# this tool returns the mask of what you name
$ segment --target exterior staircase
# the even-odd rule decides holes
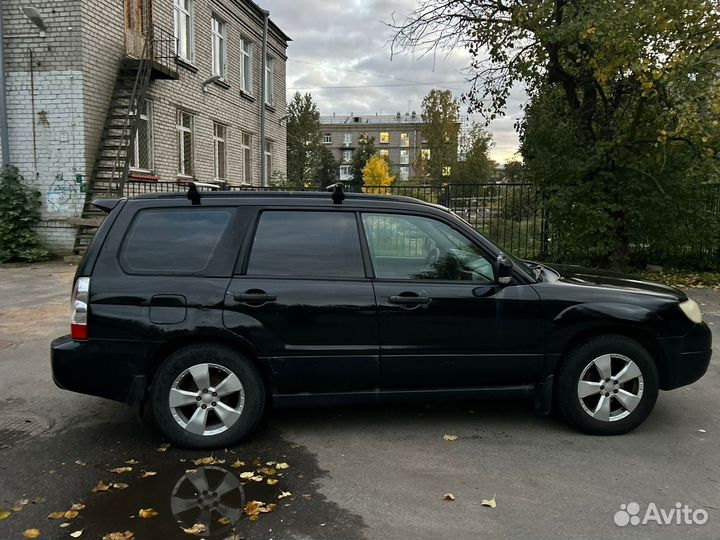
[[[121,63],[113,91],[92,173],[88,177],[84,203],[81,216],[70,221],[77,229],[73,252],[75,257],[82,256],[106,214],[102,211],[92,206],[92,201],[99,198],[122,198],[129,171],[129,156],[137,129],[138,112],[143,105],[151,80],[155,78],[177,79],[177,73],[169,61],[175,59],[175,38],[164,33],[162,39],[153,39],[158,30],[147,34],[141,59],[126,57]]]

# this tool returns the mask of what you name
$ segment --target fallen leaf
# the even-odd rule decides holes
[[[247,479],[251,478],[256,475],[255,474],[254,472],[243,472],[238,476],[242,479]]]
[[[110,472],[117,474],[121,474],[127,472],[133,471],[132,467],[116,467],[118,468],[111,469]]]
[[[65,528],[70,526],[72,524],[69,522],[65,522],[59,525],[60,528]]]
[[[277,463],[275,467],[276,469],[281,470],[289,468],[289,466],[288,464],[283,462],[284,463]]]
[[[157,448],[156,451],[161,452],[165,452],[171,447],[170,443],[163,443],[165,444],[161,444],[160,447]]]
[[[80,511],[84,509],[85,507],[85,505],[81,503],[75,503],[71,506],[71,510],[76,511]]]
[[[83,529],[70,533],[70,536],[74,538],[78,538],[82,535],[83,531]]]
[[[197,473],[197,469],[186,469],[185,472],[185,474],[192,474]]]
[[[6,511],[2,509],[0,509],[0,521],[4,520],[11,516],[12,514],[12,512]]]
[[[80,460],[76,460],[75,463],[76,464],[82,466],[86,466],[86,463]]]
[[[496,504],[495,495],[490,499],[484,499],[480,502],[482,506],[486,506],[492,508],[496,508]]]
[[[291,443],[290,447],[294,449],[299,448],[302,446],[298,443]]]
[[[226,525],[232,522],[231,521],[229,518],[228,518],[224,516],[220,518],[218,520],[219,524]]]
[[[79,512],[77,511],[72,510],[64,512],[63,517],[65,519],[72,519],[76,518],[79,514]]]
[[[268,478],[267,480],[267,484],[269,485],[273,485],[277,483],[278,483],[279,480],[271,478]]]
[[[126,531],[124,532],[115,532],[109,533],[102,537],[102,540],[132,540],[134,537],[134,533],[130,531]]]
[[[226,540],[243,540],[243,537],[239,534],[233,534],[223,539]]]
[[[183,528],[181,527],[183,531],[187,534],[200,534],[206,531],[206,526],[202,524],[198,523],[197,523],[192,526],[193,527],[187,528]]]
[[[262,467],[264,468],[260,468],[257,472],[261,474],[263,474],[267,476],[274,476],[276,473],[276,469],[269,467]]]
[[[143,472],[140,476],[141,478],[145,478],[155,476],[157,473],[154,471],[143,471]]]
[[[266,462],[267,467],[268,466],[272,466],[276,464],[278,462],[273,461],[270,461]]]
[[[245,462],[238,460],[235,461],[235,462],[231,464],[231,467],[234,468],[241,468],[245,466]]]
[[[268,504],[264,507],[260,509],[260,513],[261,512],[265,513],[274,511],[277,507],[277,504],[273,503],[269,503],[271,504]]]
[[[40,530],[34,528],[32,529],[28,529],[24,531],[23,536],[27,538],[36,538],[40,536]]]
[[[291,492],[289,492],[281,491],[281,493],[278,497],[278,499],[282,499],[286,497],[288,497],[292,495]]]
[[[226,460],[222,459],[218,459],[212,456],[201,458],[192,461],[196,465],[207,465],[224,464]]]
[[[138,512],[138,516],[143,519],[149,519],[155,517],[159,514],[155,509],[151,508],[146,508],[148,509],[140,509]]]
[[[60,519],[64,519],[65,512],[63,511],[59,511],[61,512],[52,512],[52,513],[48,515],[48,519],[55,519],[59,520]]]
[[[12,509],[13,512],[20,512],[28,503],[29,505],[29,500],[27,499],[23,499],[16,502]]]
[[[456,498],[454,494],[450,493],[446,493],[443,498],[445,500],[450,501],[454,501]]]
[[[259,513],[260,509],[264,504],[263,502],[255,500],[250,500],[244,508],[244,512],[247,516],[251,516]]]
[[[92,488],[92,492],[102,492],[107,491],[113,486],[110,484],[106,484],[102,481],[100,481],[96,486]]]
[[[698,432],[702,433],[706,433],[707,432],[706,429],[701,429],[703,428],[699,429],[698,428]]]
[[[310,501],[312,498],[313,497],[309,494],[303,494],[302,497],[306,500]]]
[[[113,488],[122,490],[127,488],[129,484],[125,483],[113,483],[112,486]]]
[[[263,481],[264,478],[262,476],[256,475],[254,477],[253,475],[250,479],[254,481],[259,482]]]
[[[125,463],[129,465],[136,465],[140,463],[140,462],[134,459],[129,459],[131,460],[127,460]]]
[[[458,439],[458,436],[454,435],[445,434],[442,438],[446,441],[454,441]]]

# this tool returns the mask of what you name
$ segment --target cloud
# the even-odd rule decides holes
[[[448,55],[428,55],[420,59],[407,53],[391,57],[389,42],[394,32],[386,25],[394,18],[400,22],[415,6],[415,0],[352,0],[341,2],[314,0],[291,1],[285,0],[260,0],[262,7],[270,11],[272,20],[293,39],[288,48],[287,80],[288,96],[296,91],[312,93],[322,113],[369,115],[377,113],[390,114],[420,110],[423,98],[431,88],[448,88],[458,97],[470,88],[463,72],[469,63],[469,54],[463,50],[456,50]],[[504,161],[513,155],[519,145],[513,124],[521,113],[520,106],[526,97],[522,89],[514,89],[508,101],[506,116],[493,122],[489,127],[496,142],[491,152],[494,159]]]

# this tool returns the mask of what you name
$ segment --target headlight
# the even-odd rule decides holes
[[[702,314],[700,310],[699,305],[693,300],[689,300],[686,301],[679,304],[680,308],[684,313],[692,322],[697,324],[702,323]]]

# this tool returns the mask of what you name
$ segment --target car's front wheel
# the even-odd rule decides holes
[[[657,399],[659,384],[657,368],[647,350],[634,340],[621,335],[604,335],[592,338],[570,351],[564,358],[558,371],[555,397],[560,413],[569,424],[586,433],[598,435],[616,435],[629,432],[641,424],[651,412]]]
[[[162,364],[153,380],[151,396],[153,415],[161,431],[176,445],[191,448],[206,448],[225,447],[239,442],[254,429],[262,416],[265,403],[265,390],[261,376],[250,361],[229,347],[217,344],[196,344],[174,351]]]

